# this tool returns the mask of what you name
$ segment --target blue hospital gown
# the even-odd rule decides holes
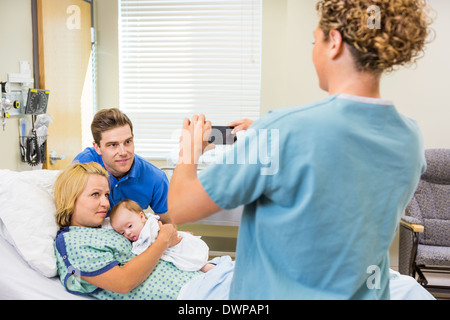
[[[139,286],[127,294],[121,294],[101,289],[85,281],[77,276],[95,276],[103,273],[118,265],[122,266],[136,256],[131,252],[132,246],[128,240],[111,229],[102,229],[79,227],[68,227],[60,231],[55,241],[55,251],[60,279],[66,290],[74,294],[80,294],[89,295],[102,300],[118,299],[123,300],[171,300],[177,298],[181,288],[195,276],[202,273],[198,271],[192,272],[179,270],[172,263],[160,260],[148,278]]]

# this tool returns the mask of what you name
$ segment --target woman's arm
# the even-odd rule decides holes
[[[120,293],[127,293],[129,292],[141,284],[151,273],[161,257],[164,251],[168,248],[175,245],[181,241],[175,228],[172,224],[163,224],[159,222],[160,230],[157,238],[153,244],[145,251],[128,262],[123,267],[116,266],[100,275],[91,277],[80,276],[82,279],[100,288],[110,291]]]

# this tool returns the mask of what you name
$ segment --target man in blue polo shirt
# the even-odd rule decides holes
[[[164,172],[143,158],[134,154],[133,129],[132,123],[126,115],[116,108],[100,110],[95,116],[91,125],[91,129],[94,140],[93,146],[86,149],[75,157],[74,162],[86,163],[87,162],[96,162],[102,165],[110,174],[110,192],[109,199],[111,207],[125,199],[130,199],[136,201],[144,210],[150,207],[155,213],[160,215],[160,220],[164,223],[170,223],[171,221],[167,213],[167,204],[168,180]]]

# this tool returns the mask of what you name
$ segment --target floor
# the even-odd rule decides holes
[[[442,274],[424,273],[424,274],[427,279],[429,283],[429,285],[444,286],[448,286],[449,288],[445,290],[439,289],[427,288],[427,289],[436,299],[441,300],[450,300],[450,278],[450,274]]]

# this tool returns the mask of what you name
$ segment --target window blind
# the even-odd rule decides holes
[[[119,0],[119,89],[120,109],[130,117],[134,127],[136,153],[144,157],[154,159],[165,159],[178,148],[179,138],[183,119],[202,113],[215,125],[225,125],[234,120],[245,118],[256,120],[260,115],[261,41],[261,28],[262,0],[225,0],[221,1],[203,0],[192,1],[182,0]]]

